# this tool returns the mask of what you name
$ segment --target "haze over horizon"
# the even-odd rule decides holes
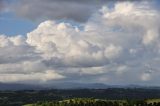
[[[147,85],[151,86],[153,85],[160,86],[160,40],[160,10],[159,6],[160,4],[159,0],[83,0],[0,0],[0,82],[5,83],[41,84],[49,84],[53,82],[94,83],[101,83],[109,85],[128,85],[132,84],[139,85]]]

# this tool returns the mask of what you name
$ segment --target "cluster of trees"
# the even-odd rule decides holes
[[[29,90],[11,91],[0,91],[0,106],[21,106],[27,104],[31,104],[36,103],[39,101],[61,101],[72,98],[96,98],[100,100],[106,99],[109,100],[131,100],[137,99],[138,100],[143,100],[151,98],[160,98],[160,89],[153,89],[131,88],[109,88],[107,89],[61,89],[43,90]],[[98,102],[97,100],[96,104]],[[49,103],[52,104],[54,103]]]
[[[91,99],[83,99],[78,98],[74,99],[60,101],[46,102],[38,102],[35,104],[29,106],[160,106],[160,102],[148,103],[144,101],[140,101],[130,100],[127,101],[126,99],[126,101],[122,100],[107,100]]]

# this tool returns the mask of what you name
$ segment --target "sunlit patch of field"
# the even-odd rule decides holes
[[[33,104],[28,104],[26,105],[22,105],[25,106],[33,106]]]
[[[100,99],[86,98],[76,98],[72,99],[68,99],[60,101],[57,101],[58,104],[65,104],[63,103],[72,104],[78,104],[85,103],[83,104],[94,103],[98,102],[101,103],[106,103],[104,102],[109,103],[116,103],[120,105],[118,106],[125,106],[122,104],[127,104],[127,101],[125,100],[110,100]],[[28,104],[23,106],[41,106],[42,104],[37,105],[39,104]],[[56,102],[50,102],[50,103],[54,104]],[[47,103],[49,104],[49,102]]]
[[[152,103],[156,102],[156,103],[160,102],[160,99],[149,99],[145,101],[148,103]]]

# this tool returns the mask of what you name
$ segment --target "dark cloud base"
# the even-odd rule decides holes
[[[103,5],[108,5],[109,3],[127,1],[137,1],[135,0],[17,0],[17,2],[12,4],[10,4],[11,10],[19,16],[25,18],[33,20],[45,20],[49,19],[52,20],[57,20],[62,19],[71,20],[79,22],[85,22],[89,19],[91,15],[97,11]],[[5,0],[1,0],[2,2]],[[140,1],[142,0],[137,0]]]

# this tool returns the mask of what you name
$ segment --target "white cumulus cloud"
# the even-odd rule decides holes
[[[81,27],[75,24],[67,22],[58,22],[54,20],[49,20],[41,23],[37,28],[32,31],[27,33],[26,37],[18,35],[13,37],[8,37],[4,35],[0,35],[0,82],[17,82],[22,81],[26,82],[31,80],[34,81],[46,82],[51,80],[72,81],[83,82],[81,81],[90,82],[100,82],[110,84],[125,84],[138,83],[142,84],[148,81],[158,81],[156,74],[159,73],[160,47],[159,39],[160,35],[160,24],[159,20],[160,18],[159,11],[151,6],[149,2],[129,2],[126,1],[122,2],[118,2],[112,7],[104,6],[97,12],[85,23]],[[150,65],[150,67],[154,67],[152,74],[146,73],[150,68],[146,67],[146,63]]]

